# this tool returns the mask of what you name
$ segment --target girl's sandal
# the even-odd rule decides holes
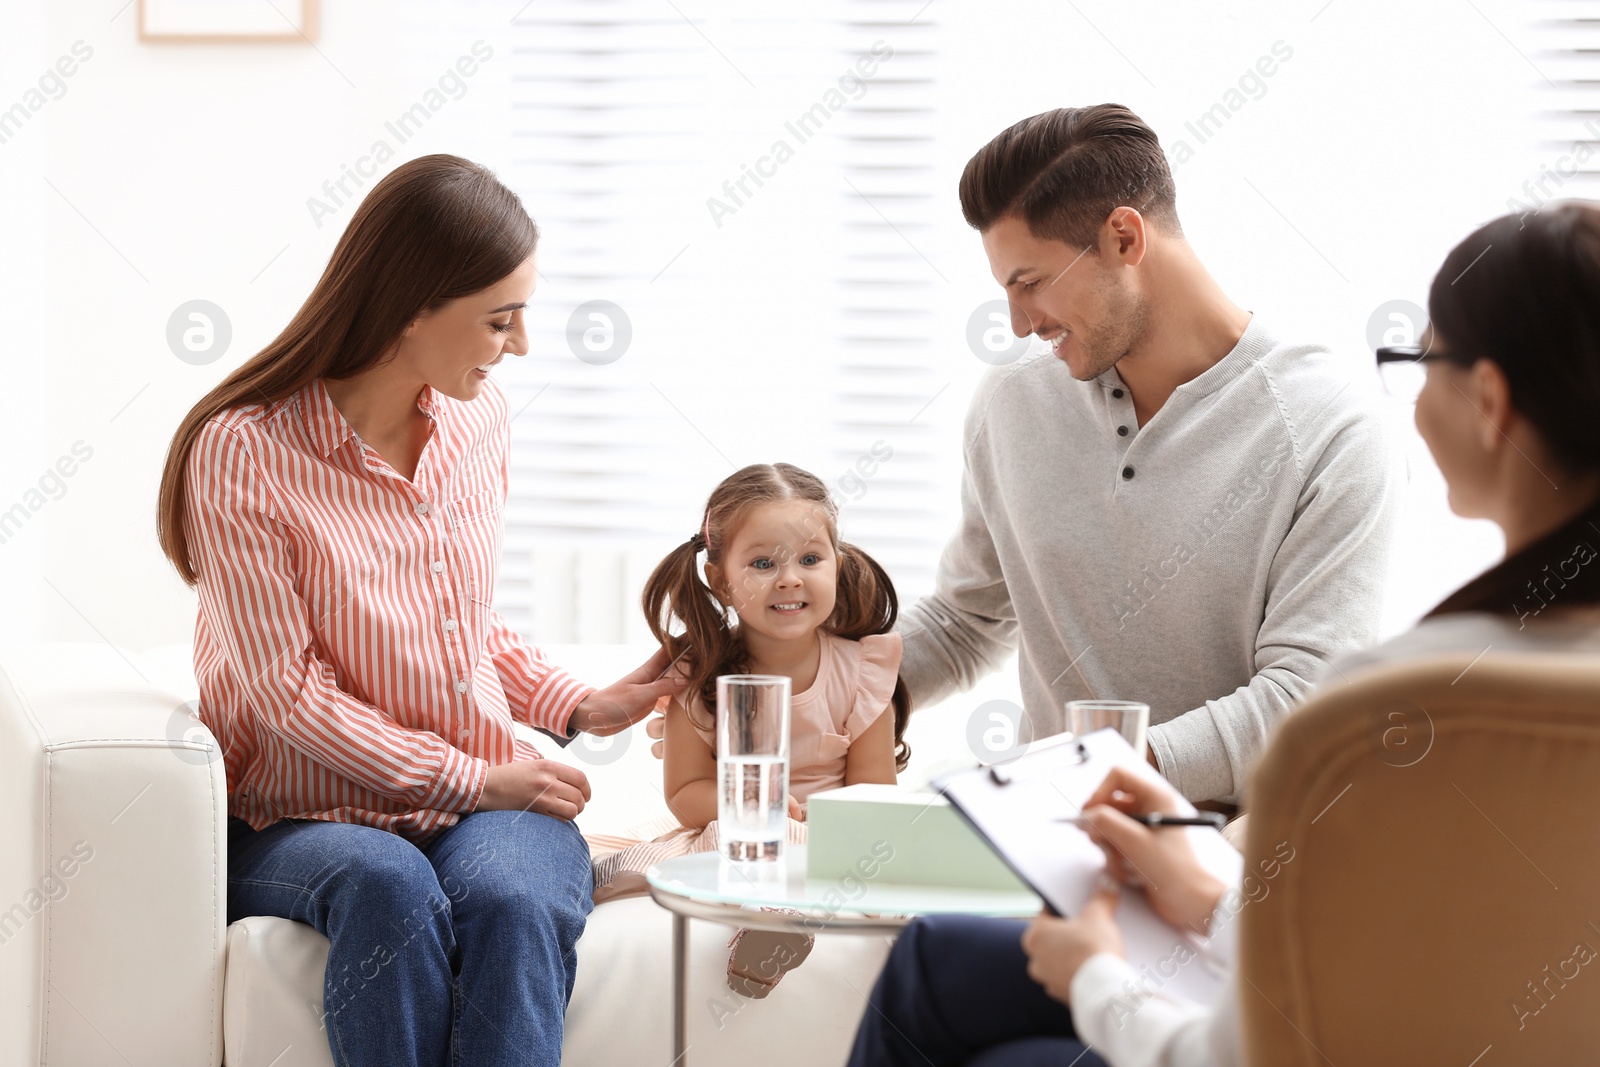
[[[811,952],[815,941],[814,936],[794,931],[776,932],[739,929],[728,943],[731,951],[727,966],[727,985],[733,991],[751,999],[763,999],[774,989],[785,973],[799,966]],[[790,909],[762,909],[800,916],[804,913]]]

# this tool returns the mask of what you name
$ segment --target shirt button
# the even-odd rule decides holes
[[[424,516],[428,514],[429,510],[429,503],[422,501],[415,504],[415,513],[420,516]]]
[[[434,573],[440,573],[444,571],[445,565],[443,561],[434,561],[431,566]]]
[[[452,619],[446,619],[443,625],[446,632],[455,632],[458,627],[456,620]]]
[[[1120,400],[1124,395],[1124,390],[1120,388],[1115,388],[1112,392],[1113,397]]]
[[[463,694],[467,692],[468,684],[466,680],[461,680],[456,683],[456,692],[459,694]]]
[[[1124,425],[1117,428],[1117,432],[1119,436],[1127,436],[1129,431],[1128,426]]]
[[[1134,476],[1135,472],[1133,467],[1129,466],[1123,468],[1121,473],[1124,480],[1131,480]]]

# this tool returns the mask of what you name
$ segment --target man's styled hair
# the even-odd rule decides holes
[[[1027,118],[1002,131],[972,157],[961,176],[959,192],[964,219],[982,233],[1008,214],[1021,218],[1035,237],[1062,241],[1080,248],[1097,249],[1097,233],[1111,212],[1119,206],[1131,206],[1169,235],[1182,236],[1175,203],[1175,187],[1168,164],[1155,132],[1126,106],[1110,103],[1078,108],[1061,108]]]

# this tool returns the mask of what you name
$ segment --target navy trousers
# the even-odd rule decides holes
[[[850,1067],[1047,1067],[1105,1067],[1104,1061],[1076,1039],[1069,1008],[1049,997],[1026,973],[1027,959],[1020,943],[1026,922],[961,916],[935,916],[915,920],[903,930],[873,990],[849,1061]]]

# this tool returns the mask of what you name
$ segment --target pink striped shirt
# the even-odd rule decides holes
[[[351,430],[319,379],[284,401],[229,409],[202,426],[186,468],[186,532],[199,575],[195,653],[203,719],[223,747],[231,813],[259,829],[285,817],[369,824],[421,842],[475,808],[491,766],[540,756],[513,732],[513,719],[563,738],[573,709],[593,690],[547,662],[491,607],[508,485],[508,422],[505,395],[491,379],[474,402],[455,401],[425,386],[417,407],[433,424],[413,480],[404,478]]]

